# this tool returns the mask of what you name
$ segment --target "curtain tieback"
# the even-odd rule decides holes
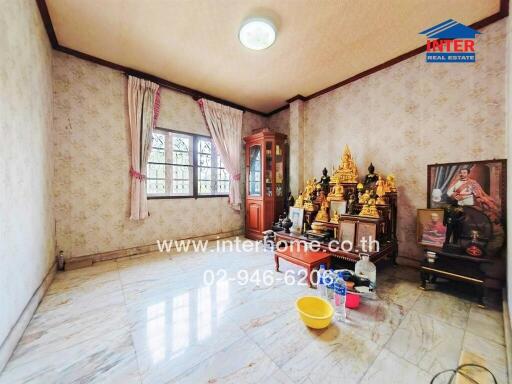
[[[143,174],[134,170],[133,167],[130,167],[130,174],[132,177],[142,181],[142,180],[146,179],[146,175]]]
[[[240,173],[238,173],[232,176],[232,178],[233,180],[238,181],[239,181],[241,176]]]

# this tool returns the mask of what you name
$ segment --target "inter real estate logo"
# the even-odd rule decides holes
[[[475,62],[475,36],[482,33],[476,30],[458,22],[452,19],[450,19],[423,31],[419,33],[427,36],[426,62],[445,63],[460,63]]]

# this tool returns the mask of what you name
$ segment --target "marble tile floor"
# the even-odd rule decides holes
[[[176,254],[155,253],[96,264],[87,268],[59,273],[42,301],[0,378],[0,384],[27,383],[293,383],[428,383],[436,372],[457,366],[462,350],[482,356],[501,384],[507,382],[505,347],[501,311],[490,309],[480,309],[471,301],[441,292],[419,290],[419,273],[412,268],[385,266],[378,271],[378,300],[364,300],[358,310],[348,311],[348,323],[335,323],[325,330],[317,331],[306,328],[299,319],[294,307],[295,298],[305,294],[317,294],[306,286],[285,284],[284,277],[297,280],[302,276],[299,269],[282,260],[280,273],[274,272],[272,252],[219,252],[213,248],[204,253],[191,252]],[[205,283],[204,275],[212,280]]]

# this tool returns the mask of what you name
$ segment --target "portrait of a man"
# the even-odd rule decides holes
[[[446,232],[446,228],[443,223],[442,212],[421,211],[419,219],[422,227],[421,230],[421,243],[427,245],[431,245],[439,247],[442,247],[445,240]]]
[[[472,207],[486,214],[493,222],[497,223],[501,221],[502,215],[503,184],[505,167],[503,160],[491,160],[469,163],[438,164],[428,166],[428,173],[429,195],[428,208],[441,208],[449,205],[468,206]]]

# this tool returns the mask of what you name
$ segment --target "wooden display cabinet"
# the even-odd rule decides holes
[[[284,209],[284,204],[287,192],[286,151],[286,135],[265,130],[259,132],[245,138],[246,190],[246,209],[245,234],[247,238],[258,240],[263,238],[262,232],[272,227],[272,223],[276,221],[279,215]]]

